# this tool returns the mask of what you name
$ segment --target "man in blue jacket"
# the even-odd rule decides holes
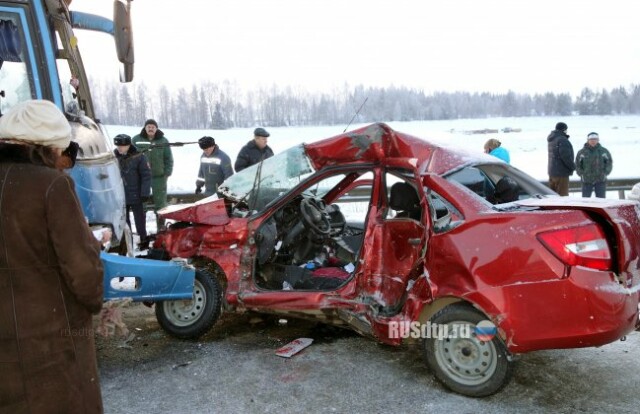
[[[209,136],[203,136],[198,142],[200,147],[203,151],[200,160],[200,166],[196,183],[196,188],[195,193],[198,194],[202,193],[202,187],[205,187],[204,196],[210,196],[216,193],[219,185],[227,178],[233,174],[233,170],[231,165],[231,161],[228,155],[222,151],[216,143],[214,138]]]
[[[574,153],[572,144],[569,141],[569,136],[566,132],[568,128],[566,123],[562,122],[558,122],[554,130],[547,136],[548,146],[548,164],[549,186],[552,190],[562,196],[568,196],[569,178],[575,170]]]
[[[140,249],[148,249],[149,241],[146,229],[146,216],[143,203],[150,200],[151,184],[151,169],[148,161],[144,153],[139,152],[136,146],[132,145],[131,137],[125,134],[119,134],[114,139],[115,148],[114,153],[119,162],[120,170],[125,192],[126,212],[126,222],[131,227],[129,212],[133,212],[135,226],[140,239]]]

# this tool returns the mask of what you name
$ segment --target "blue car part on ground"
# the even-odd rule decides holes
[[[101,258],[104,268],[104,300],[131,298],[134,301],[149,301],[188,300],[192,299],[194,290],[195,268],[182,259],[178,260],[164,261],[129,257],[101,252]]]

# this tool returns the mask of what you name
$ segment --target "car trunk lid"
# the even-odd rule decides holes
[[[527,207],[535,207],[545,210],[555,210],[560,209],[585,211],[609,233],[613,243],[616,264],[615,268],[625,288],[639,287],[640,283],[640,204],[634,201],[561,197],[546,197],[538,199],[532,198],[515,202],[519,205]]]

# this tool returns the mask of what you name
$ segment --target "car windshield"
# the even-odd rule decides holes
[[[219,191],[226,197],[234,201],[244,201],[253,209],[259,210],[278,197],[289,192],[293,188],[306,178],[315,172],[305,152],[302,144],[300,144],[241,171],[231,176],[221,184]]]

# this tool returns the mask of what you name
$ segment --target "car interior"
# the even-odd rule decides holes
[[[263,222],[257,232],[258,252],[255,265],[254,278],[258,288],[270,290],[332,290],[344,284],[354,273],[363,241],[365,222],[371,199],[371,183],[373,175],[370,170],[333,175],[313,184],[279,208],[267,219]]]
[[[327,177],[311,185],[275,211],[261,225],[257,232],[256,242],[258,249],[254,270],[254,280],[259,288],[269,290],[333,290],[345,284],[353,275],[360,260],[360,253],[365,232],[366,220],[370,206],[374,176],[372,170],[361,170]],[[421,221],[422,211],[417,190],[400,175],[387,173],[385,177],[387,205],[385,219],[407,219]]]

